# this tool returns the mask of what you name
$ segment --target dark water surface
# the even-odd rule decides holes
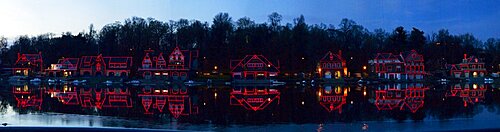
[[[364,131],[363,125],[368,130],[403,131],[448,130],[493,129],[500,129],[500,99],[499,88],[493,85],[469,83],[441,85],[411,84],[356,85],[332,85],[310,86],[291,85],[273,86],[204,86],[160,85],[138,86],[116,85],[111,86],[91,84],[87,85],[60,85],[4,84],[0,86],[0,121],[8,126],[30,126],[97,127],[142,128],[172,130],[229,131],[329,131],[335,130],[350,131]]]

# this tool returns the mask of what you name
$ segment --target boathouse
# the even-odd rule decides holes
[[[116,76],[124,77],[129,76],[132,65],[132,57],[123,56],[117,57],[113,57],[109,56],[103,57],[101,54],[97,56],[83,56],[80,58],[80,62],[79,66],[80,70],[80,75],[87,76],[107,76],[111,77]]]
[[[48,68],[50,69],[46,69],[48,76],[55,77],[63,77],[74,76],[78,75],[78,72],[79,58],[66,58],[62,57],[64,58],[59,59],[57,63],[55,64],[50,64],[52,65]]]
[[[403,77],[400,76],[404,73],[404,64],[403,60],[400,56],[392,54],[393,53],[377,53],[374,59],[370,60],[369,59],[370,68],[371,66],[370,72],[375,73],[378,78],[391,79],[399,80]]]
[[[474,56],[467,57],[467,54],[464,54],[464,58],[463,58],[461,63],[457,64],[447,65],[447,67],[450,72],[450,76],[454,77],[455,78],[473,78],[484,77],[487,73],[485,66],[485,64],[482,59],[480,59]]]
[[[103,57],[104,62],[105,60],[106,68],[106,72],[108,77],[127,77],[130,75],[132,64],[132,57],[124,56],[115,57],[107,56],[108,57]]]
[[[179,47],[175,47],[174,49],[168,57],[166,61],[161,51],[157,56],[154,56],[154,50],[148,49],[150,50],[145,50],[145,55],[142,62],[142,66],[138,70],[144,78],[149,79],[153,77],[158,78],[169,78],[183,80],[187,79],[190,73],[193,69],[195,67],[194,60],[198,58],[198,51],[196,50],[192,51],[188,50],[182,50],[181,51]]]
[[[43,72],[43,60],[41,52],[37,53],[39,54],[22,54],[18,53],[17,55],[17,59],[14,65],[13,66],[12,71],[13,75],[22,75],[24,76],[33,75],[37,73]]]
[[[419,80],[423,79],[427,73],[425,72],[424,59],[422,55],[413,50],[407,51],[399,54],[385,53],[377,53],[374,59],[369,60],[370,68],[370,72],[375,73],[378,78],[398,80]]]
[[[265,79],[277,77],[279,72],[279,61],[277,66],[272,63],[266,58],[262,55],[246,55],[243,59],[239,60],[232,60],[230,64],[231,72],[233,78],[236,79]]]
[[[424,60],[423,56],[422,55],[417,53],[415,50],[411,50],[411,51],[404,52],[400,54],[400,55],[404,61],[404,67],[405,67],[404,71],[403,78],[409,80],[418,80],[423,79],[426,73],[425,71]]]
[[[346,64],[346,62],[342,57],[341,51],[339,50],[338,54],[335,54],[330,51],[328,51],[320,61],[318,64],[318,72],[320,77],[325,79],[329,79],[333,78],[335,79],[339,79],[346,76],[345,72],[343,71],[347,71]]]

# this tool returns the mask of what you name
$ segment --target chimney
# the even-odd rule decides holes
[[[338,52],[340,58],[342,58],[342,52],[343,51],[339,50],[339,54]]]
[[[464,59],[467,59],[467,54],[464,54]]]
[[[18,58],[22,57],[21,56],[19,52],[17,54]]]

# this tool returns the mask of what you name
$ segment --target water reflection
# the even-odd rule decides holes
[[[413,114],[418,110],[424,106],[425,91],[430,89],[422,84],[418,83],[416,84],[390,84],[382,85],[378,86],[375,92],[375,99],[374,103],[378,110],[404,110],[405,108],[409,109]]]
[[[42,92],[40,88],[36,88],[35,86],[31,87],[30,87],[27,85],[23,85],[19,86],[13,86],[13,88],[12,92],[14,96],[17,103],[16,107],[17,106],[20,109],[34,108],[38,110],[41,110],[41,106],[43,101],[42,94]]]
[[[144,114],[163,113],[166,105],[168,105],[168,109],[170,113],[173,117],[177,119],[181,116],[188,116],[194,114],[198,114],[198,107],[194,105],[191,98],[188,94],[188,89],[184,86],[179,87],[176,85],[175,87],[167,88],[161,88],[149,86],[145,86],[140,92],[138,96],[141,100],[142,105],[144,109]]]
[[[328,112],[331,112],[336,110],[339,112],[337,113],[342,113],[342,107],[345,103],[346,105],[346,98],[348,94],[348,88],[343,88],[340,86],[334,86],[334,89],[332,89],[332,85],[326,85],[323,87],[320,86],[317,90],[318,91],[317,94],[319,98],[319,104],[325,108]]]
[[[467,107],[469,103],[470,104],[474,104],[483,101],[485,97],[485,93],[487,89],[487,85],[481,84],[456,84],[454,85],[450,85],[450,89],[447,91],[445,96],[448,98],[461,98],[463,102],[463,107]]]
[[[237,87],[233,88],[230,94],[230,105],[241,106],[248,110],[258,111],[264,109],[275,101],[278,105],[279,104],[280,98],[280,92],[276,89],[274,89],[266,87],[256,87],[244,86],[242,87]]]
[[[396,120],[400,121],[409,120],[449,119],[466,117],[471,118],[480,113],[484,112],[480,106],[488,107],[488,112],[500,110],[500,102],[498,92],[487,84],[468,84],[434,85],[418,83],[409,83],[407,84],[358,85],[338,85],[328,84],[316,86],[301,86],[297,85],[273,86],[196,86],[192,87],[180,85],[115,86],[93,85],[76,86],[72,85],[9,85],[8,92],[1,95],[7,103],[13,106],[15,111],[22,114],[35,112],[44,113],[50,112],[67,113],[82,115],[102,115],[123,117],[127,119],[144,119],[149,120],[153,119],[152,123],[159,120],[186,122],[225,124],[256,122],[272,123],[277,122],[319,123],[338,122],[374,121]]]

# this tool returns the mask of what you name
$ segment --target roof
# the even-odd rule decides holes
[[[335,54],[330,51],[328,51],[320,61],[321,62],[342,62],[344,61],[341,56],[339,52],[339,54]]]
[[[132,67],[132,57],[122,56],[117,57],[115,56],[113,57],[109,56],[105,56],[107,57],[103,57],[103,59],[107,67],[105,67],[109,70],[129,69]],[[116,65],[118,66],[115,66]]]
[[[43,62],[43,61],[42,57],[41,52],[37,54],[22,54],[18,53],[18,59],[17,59],[15,64],[16,66],[23,65],[30,63],[31,64],[35,64]]]
[[[183,57],[183,65],[190,68],[191,66],[192,60],[196,59],[198,56],[198,50],[180,50],[179,47],[175,47],[174,49],[168,57],[167,55],[167,61],[163,55],[163,52],[160,52],[157,56],[153,54],[154,50],[147,50],[142,62],[144,64],[150,63],[151,65],[150,69],[151,68],[156,68],[156,65],[162,62],[164,62],[165,65],[167,65],[171,62],[169,61],[180,61],[179,57],[175,60],[170,60],[170,56],[173,56],[178,55]],[[147,62],[150,61],[152,62]]]
[[[467,58],[466,57],[464,62],[469,63],[484,63],[482,59],[478,58],[475,56],[471,56]]]
[[[401,53],[401,55],[405,62],[414,61],[424,61],[424,59],[422,55],[417,53],[415,50],[410,50],[412,51],[408,51]]]
[[[80,68],[92,68],[93,64],[94,66],[99,56],[103,57],[100,55],[98,56],[82,56],[80,60]],[[103,61],[102,59],[101,61]]]
[[[246,55],[243,59],[239,60],[231,60],[231,65],[230,63],[231,71],[232,72],[251,71],[260,71],[275,72],[279,72],[279,62],[277,67],[265,57],[262,55]],[[263,64],[263,67],[257,68],[255,68],[247,67],[248,62],[249,63]]]

